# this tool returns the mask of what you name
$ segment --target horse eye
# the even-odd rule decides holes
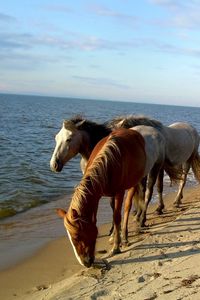
[[[71,140],[70,136],[69,138],[66,139],[66,142],[70,142]]]

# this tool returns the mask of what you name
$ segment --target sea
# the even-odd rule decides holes
[[[63,235],[64,231],[60,224],[63,223],[56,217],[55,208],[61,205],[67,208],[69,204],[75,187],[80,181],[82,176],[80,166],[80,155],[77,156],[67,163],[61,173],[52,173],[49,163],[55,146],[55,135],[60,130],[63,121],[77,115],[81,115],[88,119],[101,123],[120,115],[135,114],[145,115],[159,120],[166,125],[179,121],[186,121],[193,125],[200,132],[200,107],[190,107],[139,103],[129,102],[107,101],[91,99],[84,99],[20,95],[0,94],[0,256],[6,253],[8,248],[13,247],[17,241],[21,241],[15,251],[15,257],[23,252],[24,244],[29,248],[36,248],[45,241]],[[111,212],[108,199],[103,199],[98,216],[98,223],[102,224],[111,221]],[[195,181],[191,173],[188,180],[187,185],[196,185]],[[13,252],[9,250],[10,256],[8,260],[12,260]]]

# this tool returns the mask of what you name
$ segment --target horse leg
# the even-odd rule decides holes
[[[127,244],[128,242],[128,221],[129,215],[132,205],[132,199],[135,192],[135,188],[133,187],[128,190],[127,196],[125,200],[124,211],[124,215],[122,231],[122,244]]]
[[[113,198],[112,196],[110,199],[110,205],[112,209],[112,212],[114,212],[115,200],[114,196]],[[113,232],[114,228],[114,226],[113,221],[109,232],[109,236],[111,236]]]
[[[188,161],[184,163],[182,167],[182,173],[179,186],[179,189],[174,202],[174,206],[178,208],[179,207],[181,203],[181,199],[183,198],[183,189],[185,185],[187,177],[187,175],[189,171],[190,167],[190,163]]]
[[[146,216],[148,205],[151,199],[153,192],[153,188],[155,184],[158,174],[160,170],[160,165],[156,164],[155,164],[151,171],[150,171],[147,182],[147,189],[145,195],[145,200],[144,207],[141,214],[140,219],[140,226],[145,228]]]
[[[163,193],[163,184],[164,170],[165,169],[161,168],[158,175],[157,182],[157,189],[158,195],[159,205],[156,210],[157,211],[155,211],[158,215],[163,214],[164,204],[162,195]]]
[[[138,222],[140,221],[140,217],[144,208],[144,203],[145,199],[144,201],[146,190],[147,180],[147,176],[145,176],[141,181],[140,186],[142,189],[142,195],[138,193],[135,194],[134,201],[134,205],[136,208],[136,221]],[[138,196],[140,197],[136,197],[136,195]],[[141,193],[141,190],[140,191]]]
[[[111,251],[111,255],[113,255],[121,252],[120,249],[121,238],[120,235],[121,214],[122,205],[125,191],[119,192],[121,193],[116,194],[115,199],[115,203],[113,216],[114,228],[114,243],[113,247]]]

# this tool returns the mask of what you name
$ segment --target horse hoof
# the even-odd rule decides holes
[[[139,235],[139,234],[143,234],[143,228],[139,227],[135,230],[135,233]]]
[[[159,209],[156,209],[154,213],[157,215],[162,215],[163,213],[163,211]]]
[[[144,229],[148,228],[149,226],[144,223],[142,223],[141,225],[140,223],[140,228],[141,230]]]
[[[173,204],[175,208],[179,208],[180,207],[180,203],[175,203]]]
[[[147,226],[146,223],[146,219],[140,219],[139,225],[142,229],[143,228]]]
[[[122,240],[121,244],[124,248],[125,247],[129,246],[129,244],[128,240]]]
[[[112,249],[110,253],[110,257],[116,255],[116,254],[120,254],[121,252],[121,250],[119,249]]]

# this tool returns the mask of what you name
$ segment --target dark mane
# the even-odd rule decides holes
[[[90,149],[92,150],[99,141],[104,137],[109,135],[111,131],[111,128],[107,127],[106,124],[99,124],[97,123],[84,118],[82,116],[78,115],[70,119],[64,121],[64,125],[66,129],[75,130],[79,130],[86,131],[88,134],[90,138]]]
[[[157,120],[150,118],[146,116],[140,115],[129,115],[127,116],[119,116],[114,118],[106,123],[107,127],[113,129],[111,130],[121,127],[126,128],[130,128],[138,125],[142,125],[151,126],[159,130],[162,130],[164,126],[162,123]]]

